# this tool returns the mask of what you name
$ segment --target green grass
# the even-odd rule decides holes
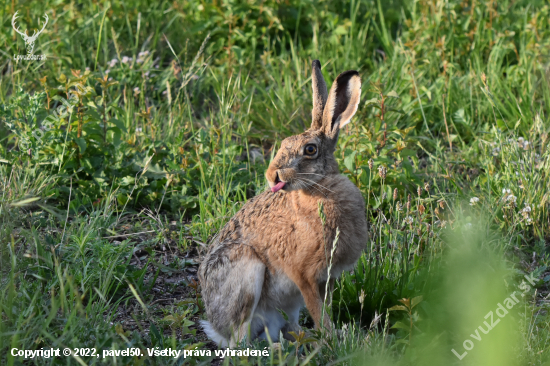
[[[202,356],[180,359],[147,356],[146,348],[215,350],[197,326],[204,315],[195,269],[211,238],[247,200],[266,188],[264,173],[282,139],[309,127],[311,102],[311,59],[320,59],[327,84],[345,69],[358,69],[363,81],[362,102],[351,124],[342,132],[336,154],[342,172],[360,188],[367,204],[372,236],[355,270],[344,274],[336,286],[331,309],[327,309],[340,330],[333,334],[311,331],[279,346],[254,341],[252,348],[270,347],[270,357],[232,357],[221,364],[365,364],[382,365],[483,364],[546,365],[549,361],[550,334],[547,304],[550,261],[549,121],[550,7],[543,0],[394,0],[225,2],[118,1],[85,4],[48,1],[1,5],[0,116],[0,364],[23,364],[23,359],[11,356],[11,348],[35,350],[45,347],[114,349],[141,348],[145,357],[119,356],[117,364],[210,364],[213,357]],[[512,309],[461,361],[450,351],[464,352],[463,342],[486,320],[484,316],[520,286],[524,275],[532,273],[539,280]],[[35,54],[46,54],[46,61],[14,61],[13,55],[26,53],[22,37],[11,30],[11,16],[19,9],[18,27],[31,30],[45,12],[51,19],[35,45]],[[33,364],[113,364],[114,358],[64,357],[29,361]],[[311,328],[312,322],[304,310],[302,326]]]

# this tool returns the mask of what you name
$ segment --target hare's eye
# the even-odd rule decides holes
[[[315,145],[311,144],[307,145],[306,144],[304,151],[306,155],[315,155],[317,152],[317,147]]]

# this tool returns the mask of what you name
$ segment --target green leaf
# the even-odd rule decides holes
[[[408,311],[408,309],[404,306],[400,305],[396,305],[392,307],[387,310],[393,311],[397,310]]]
[[[108,123],[112,123],[113,124],[117,127],[122,131],[127,132],[126,126],[123,124],[125,123],[115,118],[112,118],[108,120]]]
[[[395,329],[399,329],[410,330],[410,326],[400,321],[398,321],[390,328]]]
[[[355,156],[357,152],[355,151],[354,150],[351,154],[345,157],[344,162],[345,167],[351,172],[353,172],[355,164],[354,163]]]
[[[367,107],[371,105],[379,105],[380,103],[380,102],[377,97],[370,99],[365,102],[364,107]]]
[[[393,90],[389,92],[386,95],[386,97],[399,98],[399,95]]]
[[[423,297],[421,296],[416,296],[418,297],[414,297],[411,301],[411,309],[413,308],[420,303],[423,299]]]
[[[80,151],[81,155],[82,154],[85,152],[87,145],[85,139],[81,137],[82,138],[76,138],[75,141],[79,147]]]

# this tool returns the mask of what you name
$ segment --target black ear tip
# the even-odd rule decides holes
[[[313,60],[312,64],[312,68],[316,68],[320,69],[321,67],[320,61],[318,60]]]
[[[360,78],[359,72],[355,70],[349,70],[342,73],[337,77],[336,82],[340,83],[343,82],[347,82],[353,78],[354,77],[358,77]]]

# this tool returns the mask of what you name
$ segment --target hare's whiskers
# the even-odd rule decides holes
[[[303,184],[307,186],[308,187],[312,188],[316,190],[320,193],[326,197],[324,198],[328,198],[328,197],[325,192],[323,192],[319,189],[316,187],[312,185],[306,185],[305,182],[299,179],[300,178],[295,178],[296,180],[300,180],[301,182]]]
[[[307,174],[314,175],[318,175],[322,177],[324,177],[326,176],[321,174],[315,173],[297,173],[298,175]]]
[[[319,186],[333,193],[335,193],[335,192],[320,184],[316,182],[305,178],[300,178],[303,179]]]

